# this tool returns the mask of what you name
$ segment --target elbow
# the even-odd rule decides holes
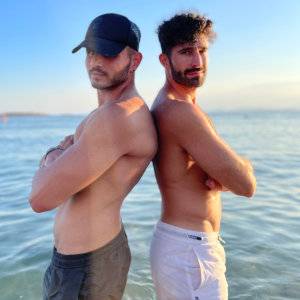
[[[252,186],[250,187],[246,190],[245,191],[243,196],[250,198],[253,197],[254,194],[256,189],[255,186]]]
[[[49,209],[45,207],[37,196],[32,196],[32,194],[29,198],[29,202],[31,207],[34,212],[39,213],[45,212],[49,210]]]
[[[242,196],[244,196],[250,198],[255,194],[256,188],[256,181],[255,177],[251,174],[250,178],[247,179],[244,185],[240,194]]]

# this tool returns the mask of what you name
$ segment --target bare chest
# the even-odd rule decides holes
[[[206,173],[203,170],[195,161],[192,156],[188,154],[185,150],[177,145],[170,143],[165,143],[160,149],[159,153],[155,162],[155,167],[159,174],[162,181],[166,183],[176,182],[177,184],[181,182],[185,184],[189,182],[198,182],[205,181],[207,177]]]

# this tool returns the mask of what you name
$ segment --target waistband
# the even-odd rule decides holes
[[[120,231],[117,236],[112,239],[112,240],[103,246],[93,251],[79,254],[74,254],[68,255],[59,253],[54,246],[53,253],[51,263],[58,267],[67,268],[82,267],[88,265],[96,259],[101,259],[100,257],[106,253],[112,251],[116,249],[125,242],[128,243],[127,236],[123,225]]]
[[[219,234],[219,232],[204,232],[187,229],[186,229],[160,221],[159,220],[156,226],[156,234],[162,234],[167,236],[171,238],[175,238],[185,242],[200,243],[221,241],[221,242],[225,243],[222,239]]]

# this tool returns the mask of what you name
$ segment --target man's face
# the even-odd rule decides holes
[[[113,89],[125,82],[128,79],[131,62],[131,56],[128,49],[126,48],[117,55],[118,56],[113,57],[109,57],[98,54],[91,50],[87,49],[86,62],[86,66],[92,86],[97,89],[102,90],[109,89]]]
[[[180,84],[184,85],[188,87],[200,87],[204,82],[206,75],[207,71],[208,57],[208,41],[206,37],[202,35],[200,35],[197,41],[192,43],[187,43],[178,45],[172,48],[170,56],[169,55],[170,70],[173,80]]]

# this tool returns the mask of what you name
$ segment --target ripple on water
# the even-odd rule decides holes
[[[230,299],[247,300],[298,300],[300,293],[300,256],[300,205],[299,169],[300,159],[300,131],[294,129],[300,127],[300,113],[220,113],[215,115],[217,129],[236,150],[253,161],[258,182],[256,195],[250,200],[227,193],[223,197],[223,207],[222,236],[226,241],[227,271]],[[28,204],[31,180],[42,154],[51,146],[58,143],[64,135],[71,133],[82,117],[44,117],[42,118],[11,118],[4,128],[0,126],[0,243],[0,291],[1,299],[10,300],[22,299],[35,300],[41,299],[41,289],[42,277],[50,258],[53,244],[52,230],[54,213],[34,214]],[[154,227],[159,217],[161,203],[159,191],[156,184],[152,165],[150,165],[139,183],[125,201],[122,210],[122,216],[127,232],[132,253],[132,262],[124,299],[143,300],[156,299],[150,273],[149,256],[149,248]]]

